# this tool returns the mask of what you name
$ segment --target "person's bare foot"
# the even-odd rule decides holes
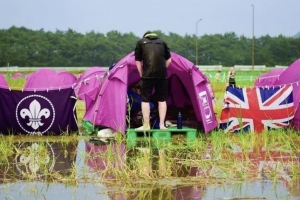
[[[145,131],[150,130],[150,126],[144,125],[142,126],[134,129],[140,131]]]
[[[165,127],[165,126],[166,125],[160,125],[160,130],[167,130],[169,128]]]

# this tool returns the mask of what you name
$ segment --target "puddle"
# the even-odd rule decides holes
[[[184,149],[178,154],[171,153],[164,149],[139,147],[140,148],[127,148],[125,144],[106,144],[90,142],[81,140],[77,142],[58,142],[52,141],[42,142],[38,141],[32,142],[20,142],[16,143],[12,153],[0,161],[0,199],[82,199],[202,199],[206,200],[217,199],[300,199],[299,184],[291,185],[289,178],[279,178],[276,183],[272,179],[272,174],[266,172],[264,179],[257,180],[241,181],[228,175],[222,168],[214,167],[195,167],[195,163],[184,162],[185,152],[194,153]],[[206,177],[209,172],[210,178]],[[289,176],[288,172],[284,175]]]

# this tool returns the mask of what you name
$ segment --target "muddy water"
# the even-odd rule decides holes
[[[145,148],[129,149],[123,144],[114,149],[109,145],[89,142],[81,140],[77,143],[67,144],[62,144],[58,142],[24,142],[18,143],[17,148],[19,150],[9,157],[9,165],[0,164],[0,199],[92,199],[202,199],[206,200],[213,199],[268,199],[272,200],[277,199],[300,199],[300,193],[297,186],[291,186],[286,178],[276,184],[268,177],[264,177],[264,180],[248,181],[234,181],[221,179],[217,181],[203,184],[199,182],[190,183],[186,181],[188,177],[201,179],[201,169],[191,167],[181,171],[176,172],[179,177],[171,179],[167,177],[156,179],[145,179],[134,185],[112,184],[112,182],[104,183],[98,172],[104,170],[108,167],[117,169],[131,164],[128,160],[136,155],[135,152],[141,152],[146,156],[150,153],[150,149]],[[150,173],[154,172],[164,173],[164,165],[162,161],[165,155],[161,148],[151,152],[155,155],[150,159],[149,163],[144,163],[144,173]],[[117,162],[114,160],[107,161],[100,156],[108,152],[113,152],[113,155],[120,155]],[[216,173],[215,179],[222,178],[222,173]],[[50,180],[47,174],[52,174],[53,178]],[[76,177],[76,179],[69,178]]]

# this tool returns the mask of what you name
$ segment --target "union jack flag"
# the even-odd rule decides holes
[[[227,87],[224,99],[224,105],[221,113],[220,122],[220,128],[228,132],[234,132],[247,131],[259,133],[265,130],[287,127],[294,116],[295,110],[293,100],[293,86],[282,86],[284,87],[266,88],[239,88]]]

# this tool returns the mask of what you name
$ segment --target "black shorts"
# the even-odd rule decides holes
[[[229,86],[231,86],[235,87],[236,84],[235,79],[231,78],[229,78]]]
[[[161,101],[166,101],[168,93],[168,88],[167,79],[142,79],[141,90],[141,97],[143,102],[158,101],[163,102]]]

